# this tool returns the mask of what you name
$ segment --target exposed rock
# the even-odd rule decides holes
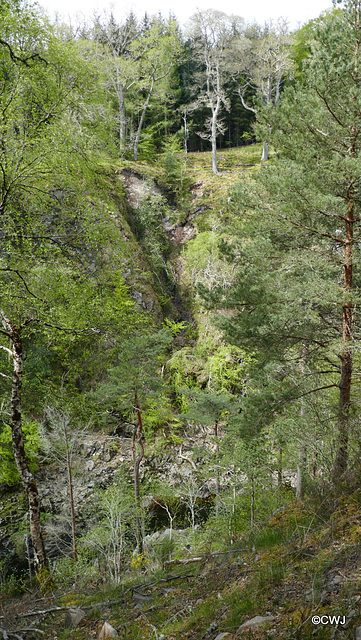
[[[133,298],[135,299],[138,306],[146,310],[151,311],[154,305],[154,301],[150,296],[134,290],[132,294]]]
[[[356,628],[355,635],[355,640],[361,640],[361,626],[360,626]]]
[[[133,209],[138,209],[142,202],[146,197],[159,195],[163,193],[160,188],[140,174],[134,171],[127,169],[123,169],[122,172],[124,182],[124,186],[127,196],[128,202]]]
[[[136,301],[139,306],[142,306],[143,300],[143,295],[142,293],[135,290],[133,292],[133,297]]]
[[[173,236],[173,240],[175,244],[183,244],[187,242],[192,239],[196,232],[195,226],[190,222],[186,222],[186,224],[178,226],[174,228]]]
[[[119,637],[117,632],[115,628],[110,625],[109,623],[105,622],[98,636],[100,640],[102,640],[106,638],[115,638]]]
[[[175,539],[179,539],[183,535],[189,535],[189,529],[174,529],[172,530],[168,528],[162,531],[157,531],[152,534],[145,536],[143,541],[145,545],[150,545],[154,543],[160,544],[165,540],[172,538]]]
[[[81,621],[85,616],[86,615],[84,611],[78,608],[70,608],[66,613],[64,617],[64,626],[68,628],[74,628],[78,626]]]
[[[133,595],[133,599],[139,604],[146,602],[147,603],[152,601],[153,600],[153,596],[150,594],[143,594],[136,592],[134,592]]]
[[[238,628],[238,632],[251,628],[257,627],[273,621],[276,619],[275,616],[255,616],[255,617],[245,622]]]
[[[215,640],[231,640],[233,636],[228,632],[222,632],[216,636]]]

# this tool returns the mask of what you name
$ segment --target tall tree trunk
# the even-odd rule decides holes
[[[149,105],[150,99],[153,91],[155,79],[153,75],[150,87],[148,92],[147,97],[143,105],[141,116],[136,134],[135,138],[133,155],[134,161],[137,161],[138,149],[140,138],[141,133],[147,109]]]
[[[136,536],[139,555],[143,553],[143,535],[141,523],[141,507],[140,500],[139,477],[139,472],[140,464],[144,456],[143,435],[143,430],[142,415],[138,400],[137,391],[135,391],[135,405],[137,416],[137,425],[134,430],[132,441],[132,450],[134,470],[134,485],[136,509]],[[139,447],[139,455],[136,454],[136,443]]]
[[[73,490],[72,472],[71,463],[71,457],[69,448],[68,443],[67,435],[65,432],[66,443],[67,465],[68,476],[69,490],[70,503],[71,511],[72,533],[73,549],[73,554],[74,562],[77,562],[78,557],[77,554],[76,524],[75,519],[75,512]]]
[[[261,159],[261,162],[266,162],[268,161],[269,153],[269,145],[267,142],[263,142],[263,147]]]
[[[347,216],[345,222],[344,260],[343,266],[344,284],[344,300],[342,318],[342,332],[343,350],[340,357],[341,367],[339,406],[338,433],[338,449],[336,454],[333,472],[333,481],[336,482],[347,469],[348,455],[349,419],[353,362],[350,346],[353,330],[353,307],[351,299],[351,295],[353,284],[353,273],[352,252],[354,237],[355,207],[355,191],[354,184],[351,180],[348,186],[346,197],[347,201]],[[355,42],[354,55],[354,69],[353,74],[355,85],[360,83],[360,77],[358,64],[360,41],[358,37]],[[357,126],[353,125],[351,129],[351,143],[349,147],[349,157],[355,160],[358,134]],[[360,1],[355,6],[355,26],[358,30],[360,26]]]
[[[119,151],[121,155],[124,150],[125,146],[126,128],[125,101],[124,96],[124,88],[121,84],[118,89],[119,107]]]
[[[217,157],[216,137],[217,133],[217,115],[216,110],[213,110],[212,116],[211,131],[212,158],[212,170],[214,174],[218,174]]]
[[[306,449],[305,442],[302,440],[299,444],[299,449],[297,466],[296,487],[296,498],[299,499],[303,497],[304,491],[304,479],[306,463]],[[306,344],[304,344],[302,349],[301,366],[301,375],[304,379],[305,367],[307,360],[308,348]],[[303,399],[301,399],[300,414],[301,424],[304,416],[304,406]]]
[[[354,215],[354,187],[352,182],[347,190],[347,217],[345,222],[346,230],[344,249],[344,261],[343,266],[345,301],[343,305],[342,316],[342,333],[343,349],[340,356],[341,364],[341,374],[339,386],[340,391],[339,396],[338,441],[338,448],[336,454],[333,471],[333,479],[336,483],[340,477],[347,469],[348,455],[349,421],[352,373],[352,355],[350,345],[353,329],[353,306],[350,297],[352,291],[353,279],[352,249],[354,232],[353,228],[355,220]],[[355,141],[350,150],[351,157],[355,157]]]
[[[23,364],[23,358],[21,334],[21,329],[8,323],[11,330],[13,369],[11,404],[11,417],[12,443],[15,461],[22,483],[26,491],[29,506],[30,531],[34,552],[35,571],[37,572],[49,566],[46,554],[40,522],[40,502],[36,483],[34,477],[29,468],[25,452],[21,420],[22,414],[22,406],[21,402],[22,390]]]

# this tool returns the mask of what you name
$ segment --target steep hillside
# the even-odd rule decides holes
[[[157,395],[159,403],[144,412],[146,429],[143,442],[145,456],[140,465],[141,505],[145,546],[141,552],[135,547],[132,440],[134,423],[119,411],[113,421],[86,428],[74,449],[73,492],[79,553],[77,564],[73,562],[67,461],[38,459],[37,479],[42,504],[46,546],[52,566],[53,581],[40,585],[27,575],[27,508],[20,487],[2,486],[0,579],[2,584],[0,627],[3,637],[88,640],[99,637],[118,637],[130,640],[239,640],[243,638],[292,640],[318,638],[359,639],[361,633],[359,543],[361,501],[357,473],[336,490],[319,478],[310,485],[307,499],[295,500],[295,470],[270,441],[263,441],[262,455],[269,450],[269,466],[260,464],[260,453],[251,442],[243,450],[227,426],[227,415],[234,410],[224,392],[231,388],[233,396],[243,393],[249,362],[245,354],[225,342],[199,298],[197,283],[214,284],[224,275],[217,249],[221,236],[227,237],[230,212],[225,212],[230,187],[238,181],[239,172],[252,172],[258,168],[260,145],[220,152],[220,175],[210,173],[210,154],[187,154],[187,189],[174,195],[164,173],[151,164],[142,163],[103,167],[99,175],[111,206],[106,205],[121,234],[123,276],[138,307],[159,327],[162,321],[173,329],[173,341],[162,364],[162,376],[169,380],[165,396]],[[105,621],[115,629],[110,636],[99,635]],[[144,232],[144,218],[151,222],[148,234]]]

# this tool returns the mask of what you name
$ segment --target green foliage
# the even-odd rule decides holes
[[[169,219],[172,214],[172,212],[165,198],[158,194],[145,197],[136,212],[137,236],[146,254],[152,270],[157,274],[157,282],[160,284],[158,273],[164,278],[163,273],[167,268],[166,263],[166,259],[169,254],[170,248],[169,241],[163,229],[162,224],[165,219]],[[161,293],[164,294],[164,286],[161,285]]]
[[[157,332],[140,335],[130,340],[124,341],[117,353],[117,365],[109,368],[107,372],[107,380],[99,385],[98,389],[91,393],[89,397],[104,423],[108,425],[118,421],[125,415],[130,419],[135,418],[134,414],[136,401],[144,414],[145,424],[149,430],[154,429],[165,420],[169,421],[173,419],[169,402],[164,394],[165,381],[161,376],[161,368],[168,349],[173,341],[170,329],[162,329]]]
[[[10,425],[3,421],[0,427],[0,481],[10,486],[19,482],[20,478],[17,470],[11,445],[12,439],[11,429]],[[25,420],[22,425],[24,440],[25,450],[30,470],[33,471],[37,468],[40,458],[40,449],[41,443],[38,423],[34,421],[29,421]]]
[[[4,597],[9,599],[18,597],[23,594],[26,589],[24,579],[17,577],[14,575],[9,575],[5,578],[0,580],[1,593]]]
[[[146,407],[143,416],[143,424],[146,437],[150,437],[157,433],[161,428],[176,432],[181,425],[179,418],[175,413],[174,409],[168,396],[160,390],[155,398],[149,397],[146,402]]]
[[[181,416],[185,420],[190,420],[202,424],[210,426],[216,424],[221,421],[226,421],[231,414],[238,411],[238,404],[235,400],[229,393],[212,391],[211,389],[205,390],[183,389],[183,393],[188,400],[188,411]]]
[[[151,162],[155,160],[157,154],[157,150],[154,137],[154,132],[153,127],[148,127],[143,130],[140,141],[139,148],[139,160]]]
[[[197,315],[198,332],[198,339],[194,347],[186,346],[174,352],[167,363],[167,367],[170,383],[174,391],[181,413],[187,413],[189,409],[189,402],[192,394],[196,397],[197,393],[220,395],[224,400],[227,395],[229,404],[232,405],[232,397],[241,394],[246,382],[247,373],[252,358],[241,348],[227,345],[222,341],[220,332],[214,329],[210,322],[209,315],[203,311]],[[233,402],[233,410],[229,405],[229,411],[237,411],[236,406]]]
[[[166,561],[170,560],[171,559],[176,547],[176,544],[174,538],[166,537],[162,542],[159,548],[158,549],[158,554],[159,559],[162,564]]]
[[[276,112],[265,108],[259,115],[258,134],[272,143],[279,153],[273,162],[263,167],[252,179],[244,178],[233,193],[229,208],[233,223],[228,233],[231,238],[225,257],[236,269],[229,287],[204,285],[202,292],[208,303],[222,310],[216,321],[227,339],[253,356],[252,376],[237,419],[240,435],[248,437],[259,433],[264,425],[270,425],[278,419],[286,425],[288,413],[295,421],[297,411],[308,412],[308,426],[317,421],[314,412],[315,402],[329,408],[325,414],[318,414],[324,428],[328,420],[328,444],[330,448],[334,427],[342,428],[342,419],[337,412],[337,401],[342,401],[340,394],[340,361],[343,374],[346,357],[355,357],[354,345],[360,330],[357,313],[345,326],[346,309],[360,305],[359,245],[348,237],[350,227],[356,229],[360,219],[358,169],[360,150],[359,140],[351,132],[358,130],[361,120],[359,86],[355,84],[360,54],[358,47],[360,31],[356,4],[345,3],[341,12],[331,14],[314,26],[310,54],[304,61],[304,85],[286,88]],[[352,285],[347,272],[346,246],[352,245]],[[354,222],[345,222],[351,210]],[[341,412],[345,418],[349,410],[345,405]],[[358,398],[355,392],[352,399],[358,407]],[[342,336],[338,329],[343,324]]]
[[[199,285],[203,285],[211,290],[216,287],[227,287],[232,280],[234,269],[233,265],[222,260],[219,253],[220,231],[218,228],[218,224],[215,220],[211,221],[212,229],[198,233],[195,237],[188,242],[185,250],[186,268],[186,272],[189,278],[192,289],[196,289]]]
[[[88,587],[90,582],[99,578],[99,568],[94,565],[94,559],[93,559],[83,551],[78,553],[77,562],[75,563],[73,559],[69,557],[62,558],[54,563],[53,570],[53,574],[55,582],[64,587],[71,588],[75,581],[80,589]]]
[[[186,176],[187,172],[187,166],[185,157],[179,157],[182,152],[179,136],[174,134],[168,137],[163,143],[163,152],[161,158],[161,163],[165,173],[165,183],[175,195],[182,195],[187,189],[189,185],[189,180]]]
[[[165,318],[164,322],[165,326],[169,327],[171,331],[173,336],[175,337],[182,331],[186,328],[186,324],[182,321],[181,322],[177,322],[168,318]]]

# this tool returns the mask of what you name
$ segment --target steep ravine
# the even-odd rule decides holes
[[[191,189],[192,197],[187,215],[178,215],[174,204],[171,205],[176,217],[182,221],[172,223],[167,216],[162,219],[160,224],[169,244],[169,256],[165,260],[164,270],[156,276],[161,279],[166,289],[169,293],[170,301],[175,308],[171,311],[171,315],[178,312],[178,319],[188,324],[192,323],[193,319],[188,300],[183,300],[182,289],[182,277],[184,269],[184,261],[181,254],[182,247],[195,236],[196,232],[194,218],[203,208],[197,207],[197,198],[203,194],[199,188],[195,190]],[[137,211],[145,199],[157,196],[167,197],[167,191],[141,173],[130,169],[124,169],[121,174],[129,208],[130,225],[136,225]]]

